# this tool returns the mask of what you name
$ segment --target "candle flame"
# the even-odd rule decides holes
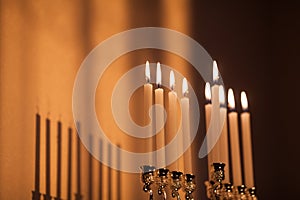
[[[223,104],[224,106],[225,102],[225,95],[224,88],[221,84],[219,87],[219,98],[220,104]]]
[[[228,104],[229,108],[234,109],[235,107],[235,102],[233,90],[230,88],[228,91]]]
[[[248,102],[247,97],[245,91],[242,91],[241,94],[241,100],[242,108],[243,110],[247,110],[248,108]]]
[[[188,88],[187,79],[185,78],[183,78],[182,85],[182,90],[183,96],[186,96],[188,92]]]
[[[219,72],[217,64],[217,63],[214,59],[213,64],[213,81],[217,81],[219,78]]]
[[[171,70],[170,75],[170,86],[171,90],[174,90],[175,84],[175,79],[173,70]]]
[[[159,62],[157,62],[157,66],[156,77],[156,81],[157,85],[161,85],[162,78],[161,73],[161,67]]]
[[[211,99],[211,90],[209,82],[206,82],[205,87],[205,97],[207,101],[210,101]]]
[[[147,84],[148,83],[150,82],[150,72],[149,61],[146,61],[145,74]]]

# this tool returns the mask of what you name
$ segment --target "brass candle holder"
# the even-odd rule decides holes
[[[161,168],[156,171],[157,173],[156,179],[158,180],[156,182],[158,186],[158,194],[163,196],[163,199],[166,200],[167,198],[167,194],[165,188],[166,188],[168,184],[168,180],[169,170],[166,168]]]
[[[154,199],[153,190],[151,186],[154,182],[157,187],[157,193],[162,199],[166,200],[168,197],[167,192],[169,187],[172,198],[176,198],[178,200],[182,199],[179,192],[181,188],[185,193],[185,200],[194,200],[192,194],[196,188],[195,179],[195,175],[191,174],[184,174],[179,171],[174,171],[170,172],[169,169],[165,168],[155,169],[155,167],[153,166],[146,165],[141,167],[142,172],[141,176],[141,180],[144,184],[143,189],[145,192],[149,193],[149,199],[152,200]]]
[[[172,196],[173,198],[177,198],[177,200],[181,200],[180,199],[179,191],[182,186],[182,174],[184,173],[177,171],[172,171],[171,176],[171,182],[170,186],[172,190]]]
[[[233,184],[227,183],[223,183],[223,182],[225,178],[225,170],[224,172],[225,164],[223,163],[214,163],[211,165],[210,180],[205,182],[207,195],[208,199],[213,200],[257,200],[256,191],[254,187],[249,189],[247,189],[244,185],[236,186],[231,185]]]
[[[186,191],[185,198],[187,200],[194,200],[192,193],[193,193],[196,188],[195,179],[195,175],[191,174],[187,174],[185,175],[184,188],[185,193]]]
[[[142,173],[141,179],[144,184],[143,189],[143,191],[149,193],[149,200],[153,200],[153,191],[151,187],[155,180],[154,181],[155,175],[154,177],[155,170],[155,166],[145,165],[141,167]]]

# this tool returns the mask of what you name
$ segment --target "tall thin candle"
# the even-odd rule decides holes
[[[208,81],[205,85],[205,97],[207,102],[205,106],[205,112],[206,128],[206,132],[208,132],[209,124],[210,126],[211,114],[211,106],[212,108],[211,101],[211,88],[209,83]],[[208,174],[210,174],[210,170],[212,162],[212,155],[210,152],[208,155]],[[209,141],[207,143],[209,146]]]
[[[243,149],[244,173],[245,185],[249,188],[255,187],[254,186],[254,175],[253,168],[252,147],[251,131],[250,118],[250,114],[248,111],[248,102],[247,97],[245,92],[243,91],[241,94],[241,102],[243,110],[243,112],[240,117],[241,117],[241,125],[242,135]]]
[[[165,133],[164,128],[163,126],[160,130],[159,124],[161,124],[161,121],[164,121],[164,110],[162,109],[157,109],[155,110],[156,122],[156,148],[159,149],[165,146]],[[162,81],[161,68],[160,64],[158,61],[157,65],[156,82],[158,87],[159,88],[155,89],[155,104],[162,105],[160,106],[164,107],[164,91],[161,87],[161,79]],[[158,151],[157,156],[157,166],[160,167],[165,167],[165,152],[163,151]]]
[[[189,142],[191,138],[190,127],[190,113],[189,109],[190,109],[188,94],[188,86],[186,78],[183,79],[182,88],[183,96],[185,96],[181,99],[182,115],[182,126],[184,138],[185,136],[186,138],[182,140],[185,141]],[[184,172],[189,174],[193,174],[192,169],[192,154],[191,147],[189,147],[186,152],[184,158]]]
[[[235,110],[235,103],[233,91],[234,90],[230,89],[228,91],[228,104],[230,111],[228,115],[229,121],[230,138],[231,150],[232,171],[233,179],[233,184],[236,186],[242,185],[242,179],[240,155],[239,135],[238,126],[238,118],[237,113]]]
[[[220,134],[220,111],[219,92],[219,86],[218,82],[219,78],[219,73],[216,61],[213,61],[213,77],[214,85],[213,85],[211,90],[212,94],[212,116],[213,120],[212,121],[216,124],[212,124],[212,127],[210,127],[214,130],[212,132],[215,134]],[[214,146],[211,153],[212,157],[212,162],[220,162],[220,146],[218,141]],[[212,146],[214,141],[208,141],[211,143],[208,145]]]
[[[153,87],[151,83],[150,82],[150,68],[148,60],[146,63],[145,70],[145,76],[146,82],[144,85],[144,112],[145,110],[144,120],[145,124],[147,124],[149,117],[149,112],[148,112],[152,105],[152,99]],[[153,139],[151,138],[147,139],[149,140],[147,148],[147,152],[152,152],[153,150]],[[146,134],[149,136],[151,135],[152,129],[152,123],[150,127],[150,128]],[[153,163],[154,162],[154,158],[150,156],[149,159],[149,164]]]
[[[170,71],[170,76],[169,81],[171,90],[168,94],[168,127],[166,135],[166,141],[167,143],[169,139],[173,138],[174,134],[175,136],[177,131],[177,125],[176,127],[177,121],[177,94],[174,90],[175,86],[175,79],[173,70]],[[166,159],[172,156],[168,154],[177,154],[178,149],[180,144],[179,143],[177,144],[178,148],[171,152],[166,155]],[[181,166],[180,168],[180,159],[178,159],[175,163],[176,170],[182,170]]]
[[[225,117],[224,124],[220,124],[222,128],[222,130],[221,135],[219,140],[220,150],[220,161],[223,163],[225,163],[225,177],[224,181],[225,183],[229,183],[230,182],[229,171],[229,157],[228,140],[227,121],[227,115],[226,117],[227,112],[227,108],[225,104],[225,94],[224,87],[220,85],[219,90],[220,108],[220,114],[221,118]],[[222,123],[221,120],[220,123]]]

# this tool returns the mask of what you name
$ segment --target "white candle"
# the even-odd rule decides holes
[[[242,180],[240,154],[239,136],[238,125],[238,118],[237,113],[235,110],[235,103],[233,91],[232,89],[229,89],[228,94],[228,103],[229,109],[232,111],[228,114],[229,122],[230,137],[231,151],[232,170],[233,178],[233,184],[236,186],[242,185]]]
[[[250,119],[250,114],[248,111],[248,103],[246,93],[243,91],[241,94],[241,102],[243,110],[243,112],[240,117],[241,117],[241,121],[242,139],[243,145],[244,171],[245,185],[249,188],[250,188],[254,187],[254,176],[253,167],[252,148],[251,130]]]
[[[219,140],[220,150],[220,161],[223,163],[225,163],[225,178],[224,182],[227,183],[231,182],[230,181],[229,172],[229,157],[228,140],[227,121],[227,108],[225,104],[225,94],[224,87],[221,85],[219,88],[220,109],[220,115],[222,120],[223,116],[225,118],[224,123],[223,125],[221,121],[220,121],[222,129],[221,135]]]
[[[205,85],[205,97],[207,102],[205,106],[205,112],[206,128],[206,133],[208,132],[209,124],[210,126],[211,114],[211,90],[209,82],[208,81]],[[208,155],[208,175],[210,174],[210,170],[212,162],[212,156],[210,152]],[[209,144],[209,141],[207,141],[207,144]]]
[[[187,140],[184,140],[189,142],[191,138],[190,131],[190,119],[189,102],[189,98],[187,97],[188,91],[188,86],[186,78],[184,78],[183,81],[182,86],[183,98],[181,98],[182,117],[182,124],[183,134],[186,139]],[[184,173],[193,174],[192,169],[192,156],[191,147],[189,147],[186,152],[184,156]]]
[[[147,60],[145,70],[145,76],[146,82],[144,85],[144,109],[145,113],[144,118],[144,123],[146,126],[149,122],[149,109],[151,108],[152,104],[153,87],[151,83],[150,82],[150,70],[149,63]],[[152,137],[148,139],[149,141],[147,144],[147,152],[152,152],[153,150],[153,139]],[[150,128],[146,134],[149,136],[151,135],[152,130],[152,126],[151,124]],[[149,159],[149,164],[153,164],[154,160],[154,158],[150,156]]]
[[[212,133],[215,134],[220,134],[220,111],[219,92],[219,84],[218,86],[219,74],[218,69],[216,61],[213,61],[213,78],[214,84],[212,87],[212,116],[214,124],[212,124]],[[220,148],[219,139],[216,144],[214,146],[211,152],[212,158],[212,162],[215,163],[219,163],[220,161]],[[211,143],[208,145],[213,145],[214,141],[208,141]]]
[[[177,99],[177,94],[174,90],[175,85],[175,81],[174,72],[171,70],[169,78],[169,82],[171,90],[172,91],[168,92],[168,114],[167,116],[168,120],[165,138],[166,140],[165,142],[167,143],[172,139],[175,134],[176,131],[177,111],[176,103]],[[178,147],[173,151],[171,152],[167,152],[166,157],[166,159],[173,156],[170,154],[177,154]],[[178,170],[178,161],[176,161],[175,164],[176,165],[174,170]]]
[[[160,127],[157,125],[161,124],[161,121],[164,121],[164,110],[162,109],[157,109],[155,110],[156,122],[156,148],[157,150],[164,147],[165,145],[165,138],[164,127],[162,127],[162,129],[159,129]],[[159,88],[155,89],[155,104],[162,105],[160,106],[164,107],[164,90],[160,87],[161,85],[161,80],[162,80],[160,63],[158,61],[157,65],[156,82]],[[157,153],[157,166],[160,167],[164,167],[166,166],[165,159],[165,152],[163,151],[161,151]]]

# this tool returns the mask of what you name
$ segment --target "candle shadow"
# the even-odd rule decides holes
[[[92,156],[89,152],[88,157],[88,199],[91,200],[93,199],[93,173]],[[92,137],[92,136],[90,133],[89,140],[89,144],[90,148],[93,148]]]
[[[36,136],[35,145],[36,143],[35,152],[35,189],[36,190],[32,191],[32,199],[35,200],[40,200],[40,164],[40,132],[41,128],[40,125],[40,121],[41,119],[39,114],[37,112],[36,117],[36,131]]]
[[[112,168],[110,167],[112,163],[112,151],[111,146],[112,145],[108,144],[108,153],[107,151],[108,157],[108,164],[109,162],[108,171],[108,199],[112,199],[112,191],[113,193],[112,188]]]
[[[99,160],[99,178],[98,176],[99,182],[99,189],[98,187],[99,193],[99,200],[100,200],[104,199],[102,198],[103,190],[103,166],[101,162]],[[103,144],[102,140],[100,138],[99,142],[99,146],[100,156],[102,159],[103,153],[102,149]]]
[[[51,151],[50,144],[50,134],[51,130],[50,129],[50,125],[51,123],[49,118],[46,118],[46,156],[46,175],[46,193],[44,195],[44,200],[51,200],[50,189],[51,178],[50,169],[50,149]]]
[[[71,200],[71,195],[72,179],[72,130],[69,126],[68,131],[68,153],[67,170],[68,174],[67,175],[67,200]]]
[[[56,182],[57,189],[57,193],[55,199],[56,200],[60,200],[61,198],[61,166],[62,150],[62,146],[61,142],[62,136],[62,123],[59,121],[57,124],[57,184]]]
[[[78,134],[76,134],[76,140],[77,150],[76,154],[77,160],[77,170],[76,174],[77,178],[77,193],[75,195],[75,200],[80,200],[82,199],[81,188],[81,150],[80,139]],[[77,130],[79,134],[80,132],[80,125],[77,121]]]
[[[121,198],[121,171],[119,170],[117,170],[117,199],[120,200],[121,200],[122,196]],[[118,146],[117,155],[117,165],[118,169],[121,169],[121,149],[119,144],[116,146]]]

